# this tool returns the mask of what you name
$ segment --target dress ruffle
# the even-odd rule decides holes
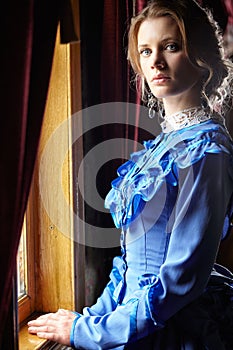
[[[112,188],[106,197],[105,202],[105,207],[109,209],[113,218],[114,223],[117,228],[122,227],[127,228],[142,210],[147,202],[155,195],[164,180],[175,187],[178,182],[178,175],[177,168],[186,168],[197,162],[204,157],[206,153],[219,153],[223,152],[229,154],[233,152],[233,145],[229,141],[229,136],[225,127],[212,121],[208,121],[200,124],[166,134],[162,133],[153,140],[145,141],[143,149],[130,155],[130,160],[119,167],[117,171],[118,177],[112,181]]]

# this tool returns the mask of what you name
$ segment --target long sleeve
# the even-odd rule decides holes
[[[163,292],[159,295],[151,289],[150,293],[150,298],[152,301],[153,309],[152,313],[166,320],[180,309],[200,295],[204,290],[207,284],[213,265],[215,261],[223,227],[224,220],[228,210],[233,187],[232,178],[232,166],[229,154],[207,154],[203,159],[187,169],[180,170],[179,193],[177,201],[173,213],[175,218],[172,227],[170,240],[166,259],[160,270],[159,278],[161,283]]]
[[[109,283],[101,297],[93,307],[85,309],[83,316],[79,317],[74,328],[72,336],[74,346],[78,349],[83,349],[88,343],[88,349],[123,349],[124,344],[146,336],[157,328],[163,327],[164,322],[203,292],[207,284],[215,259],[225,216],[227,211],[232,191],[232,179],[229,173],[230,161],[229,154],[208,154],[199,161],[187,168],[177,170],[179,177],[179,192],[172,214],[174,218],[171,224],[170,240],[166,258],[160,269],[159,275],[153,275],[141,276],[137,289],[133,292],[131,297],[124,303],[117,303],[121,287],[121,278]]]
[[[110,276],[110,280],[101,295],[93,306],[84,308],[83,314],[78,314],[76,319],[72,328],[71,341],[71,345],[78,349],[92,349],[110,349],[115,348],[120,350],[133,336],[137,334],[137,325],[141,324],[140,334],[146,336],[153,327],[154,330],[154,325],[152,321],[147,319],[149,310],[146,301],[147,289],[138,290],[127,303],[120,304],[121,294],[125,287],[124,282],[125,263],[122,257],[114,257],[113,266]],[[142,298],[142,303],[139,302]]]

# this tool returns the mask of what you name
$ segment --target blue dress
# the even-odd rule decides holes
[[[84,308],[83,313],[76,316],[71,333],[71,345],[78,349],[144,349],[169,350],[233,349],[233,290],[233,280],[231,272],[215,262],[220,241],[228,235],[233,209],[233,144],[225,126],[211,119],[202,123],[166,133],[162,132],[155,139],[144,143],[144,149],[132,154],[130,160],[118,168],[118,176],[112,183],[112,188],[105,200],[106,207],[110,209],[116,227],[121,228],[121,243],[122,255],[114,258],[109,282],[94,306]]]

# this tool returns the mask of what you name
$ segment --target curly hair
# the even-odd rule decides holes
[[[203,70],[202,87],[202,94],[208,102],[209,106],[220,113],[225,114],[232,106],[233,82],[233,66],[231,61],[224,55],[223,37],[220,28],[209,10],[203,9],[195,0],[155,0],[149,2],[147,6],[139,14],[132,18],[128,34],[128,58],[134,71],[136,84],[141,86],[142,96],[144,102],[148,92],[146,83],[142,74],[140,63],[140,59],[137,46],[137,38],[139,29],[142,22],[148,19],[164,16],[171,16],[177,23],[182,37],[183,47],[187,55],[192,63]]]

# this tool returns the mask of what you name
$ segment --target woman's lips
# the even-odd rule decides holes
[[[170,80],[170,77],[163,75],[158,75],[154,77],[153,77],[151,81],[153,83],[157,85],[165,83]]]

